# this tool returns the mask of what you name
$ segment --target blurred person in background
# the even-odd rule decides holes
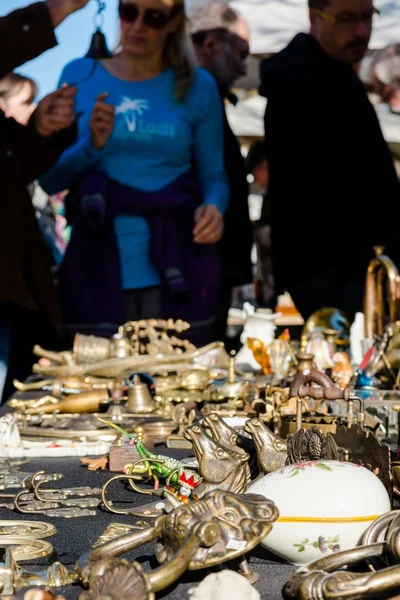
[[[252,176],[253,180],[251,187],[253,192],[258,193],[262,196],[262,201],[260,215],[259,219],[253,222],[254,240],[256,251],[256,291],[258,303],[261,307],[268,308],[275,310],[277,297],[275,296],[271,249],[270,203],[268,194],[269,174],[269,166],[266,157],[265,142],[262,140],[257,140],[250,147],[246,159],[246,163],[248,174]]]
[[[246,158],[246,164],[248,172],[253,178],[253,182],[264,196],[268,190],[269,176],[269,168],[268,161],[266,157],[265,144],[264,140],[257,140],[250,145]]]
[[[73,141],[75,136],[73,98],[76,91],[72,88],[66,87],[45,97],[29,117],[26,107],[30,94],[22,101],[23,119],[28,122],[23,126],[0,110],[0,167],[2,190],[0,208],[0,397],[6,398],[13,389],[12,380],[14,376],[25,377],[29,374],[33,360],[32,349],[34,343],[54,343],[59,329],[59,316],[57,299],[46,248],[36,218],[27,186],[55,163],[62,151]],[[5,77],[16,68],[57,44],[53,30],[67,17],[87,4],[87,0],[46,0],[17,10],[0,18],[0,78]],[[30,85],[23,85],[18,96],[29,89]],[[8,375],[9,386],[5,385]]]
[[[268,99],[265,115],[265,142],[270,171],[269,193],[271,205],[272,257],[277,292],[289,291],[298,310],[306,321],[318,308],[331,307],[343,310],[351,321],[357,312],[363,311],[365,277],[369,262],[374,256],[373,246],[385,246],[385,252],[400,266],[399,224],[400,220],[400,189],[391,155],[382,133],[376,113],[357,74],[357,67],[367,51],[374,19],[380,17],[371,0],[309,0],[310,33],[299,33],[282,51],[262,62],[260,94]]]
[[[65,189],[70,190],[66,203],[68,220],[72,227],[71,239],[57,274],[64,322],[72,333],[77,330],[90,333],[113,334],[122,322],[152,318],[179,318],[190,322],[189,338],[198,345],[208,342],[217,307],[220,277],[217,243],[222,235],[224,223],[223,215],[229,202],[227,180],[223,160],[222,112],[217,87],[212,77],[192,64],[185,37],[185,16],[183,0],[121,0],[118,7],[120,23],[120,46],[113,58],[94,64],[92,59],[82,58],[69,63],[62,72],[59,84],[79,81],[76,99],[79,132],[77,144],[65,152],[53,169],[39,181],[49,195]]]
[[[229,180],[229,205],[225,215],[225,224],[223,237],[219,245],[221,256],[221,289],[219,310],[213,331],[213,339],[224,341],[229,348],[231,341],[226,335],[228,313],[231,306],[233,288],[252,283],[253,279],[251,257],[252,243],[252,227],[249,214],[247,172],[244,158],[239,143],[230,126],[225,111],[225,101],[236,103],[237,99],[232,93],[231,88],[235,81],[246,74],[250,32],[247,24],[240,14],[225,3],[214,2],[192,14],[190,20],[190,28],[198,64],[209,71],[214,78],[218,86],[224,121],[224,161]]]
[[[68,239],[68,231],[66,231],[66,220],[62,213],[58,196],[50,197],[41,189],[37,181],[28,184],[28,188],[39,224],[44,238],[49,250],[49,257],[53,267],[60,263],[65,250]],[[38,86],[31,78],[12,72],[0,80],[0,108],[8,118],[10,117],[22,125],[27,125],[32,114],[36,107],[35,99],[38,93]]]
[[[367,91],[378,96],[378,101],[387,105],[392,113],[400,115],[400,41],[386,46],[378,50],[370,50],[360,65],[359,71],[359,75],[365,86]]]
[[[0,108],[7,118],[12,117],[19,123],[23,125],[27,125],[32,114],[36,106],[35,101],[38,91],[37,84],[31,78],[12,72],[0,79]]]

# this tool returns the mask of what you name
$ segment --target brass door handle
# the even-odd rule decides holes
[[[84,585],[86,585],[92,581],[97,574],[96,567],[93,568],[94,563],[105,559],[109,560],[109,557],[115,557],[141,546],[144,544],[154,540],[157,536],[161,534],[162,528],[162,524],[164,517],[162,516],[156,520],[153,526],[142,530],[136,531],[110,541],[87,552],[80,557],[75,567],[76,572],[78,573]]]
[[[210,547],[218,541],[219,537],[219,528],[217,524],[209,522],[200,524],[171,560],[147,574],[150,585],[151,592],[161,591],[176,581],[187,570],[194,555],[201,546]]]

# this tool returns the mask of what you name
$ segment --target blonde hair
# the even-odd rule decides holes
[[[184,101],[189,91],[194,79],[195,67],[196,63],[195,52],[188,28],[187,23],[187,19],[182,0],[175,0],[174,9],[181,8],[181,11],[176,13],[181,15],[181,22],[179,26],[168,38],[164,50],[164,58],[169,66],[175,71],[176,78],[175,83],[175,99],[180,102]],[[117,46],[113,51],[113,55],[119,54],[122,49],[122,44],[120,39]]]
[[[167,40],[164,50],[164,55],[165,59],[169,65],[175,72],[175,99],[180,102],[184,101],[193,82],[195,67],[194,51],[187,28],[187,21],[182,0],[177,0],[175,6],[177,7],[182,6],[181,18],[181,22],[177,29],[170,34]]]

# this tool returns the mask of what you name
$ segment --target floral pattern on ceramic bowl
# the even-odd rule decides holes
[[[353,548],[357,546],[363,533],[376,518],[391,509],[390,499],[385,488],[377,476],[362,466],[344,462],[323,460],[297,463],[259,478],[249,486],[247,493],[261,494],[275,503],[279,509],[280,515],[269,534],[261,543],[264,547],[289,562],[298,565],[306,564],[330,553]]]

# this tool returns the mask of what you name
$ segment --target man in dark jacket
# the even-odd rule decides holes
[[[270,170],[270,188],[273,269],[278,293],[288,290],[305,320],[317,309],[328,306],[342,309],[351,320],[357,311],[362,311],[365,275],[375,245],[384,245],[387,253],[400,266],[399,224],[400,220],[400,190],[392,158],[382,134],[376,114],[357,75],[357,67],[367,49],[376,12],[371,0],[309,0],[311,34],[298,34],[281,52],[262,62],[260,94],[268,99],[265,117],[265,141]]]
[[[0,396],[4,381],[4,368],[8,361],[23,368],[24,364],[32,355],[32,347],[35,342],[50,343],[57,331],[59,317],[56,294],[45,244],[38,225],[27,186],[52,166],[64,150],[74,141],[75,135],[74,99],[75,89],[66,87],[42,99],[26,127],[0,113],[0,167],[2,191],[0,205]],[[50,0],[31,5],[0,18],[0,79],[15,68],[39,55],[57,44],[53,29],[72,13],[86,5],[88,0]],[[9,356],[8,338],[12,339]]]
[[[252,279],[251,251],[252,245],[252,228],[248,207],[248,189],[246,165],[238,141],[229,124],[224,108],[224,141],[225,167],[229,178],[230,196],[229,206],[224,218],[224,234],[220,245],[222,274],[219,310],[213,332],[213,339],[229,343],[226,336],[227,319],[232,297],[233,287],[251,283]],[[233,102],[238,101],[231,93],[231,87],[235,80],[246,73],[246,61],[249,51],[249,33],[248,26],[238,13],[224,3],[215,2],[194,14],[191,20],[192,28],[192,35],[198,63],[213,75],[219,87],[223,105],[226,100]]]

